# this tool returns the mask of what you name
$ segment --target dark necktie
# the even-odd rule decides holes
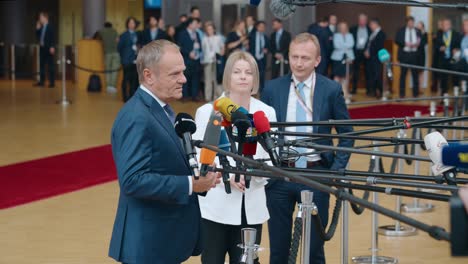
[[[169,119],[170,120],[173,125],[175,121],[175,114],[173,110],[170,106],[171,105],[167,104],[163,107],[167,114]]]

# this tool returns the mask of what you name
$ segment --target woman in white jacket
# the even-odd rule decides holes
[[[221,88],[218,84],[216,79],[216,75],[217,59],[216,54],[224,55],[224,42],[222,36],[216,34],[214,25],[211,21],[207,21],[204,26],[205,30],[205,36],[202,41],[202,48],[203,52],[202,63],[204,68],[204,72],[205,90],[204,88],[205,101],[211,101],[220,96],[222,92]]]
[[[269,219],[264,187],[267,183],[266,179],[258,177],[252,177],[249,188],[245,188],[245,182],[242,175],[240,182],[235,182],[232,174],[230,180],[232,192],[227,195],[223,182],[210,190],[205,197],[199,196],[200,207],[202,216],[202,229],[204,240],[204,250],[202,254],[202,264],[223,264],[227,252],[230,258],[230,263],[238,263],[242,252],[237,246],[241,241],[241,229],[245,227],[252,227],[257,229],[257,244],[260,244],[261,238],[262,224]],[[249,53],[242,51],[236,51],[230,55],[226,63],[223,79],[223,84],[225,92],[223,96],[227,96],[235,103],[245,108],[251,113],[258,111],[263,111],[271,122],[276,121],[275,109],[250,96],[258,92],[259,82],[259,76],[258,67],[254,59]],[[193,137],[196,141],[203,139],[209,118],[213,111],[213,103],[208,103],[197,109],[195,119],[197,130]],[[268,153],[258,144],[255,158],[269,158]],[[230,158],[230,164],[235,167],[235,162]]]

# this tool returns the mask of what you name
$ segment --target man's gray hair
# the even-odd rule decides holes
[[[154,69],[161,59],[164,54],[166,47],[172,46],[178,50],[180,50],[179,46],[167,40],[157,40],[149,43],[144,46],[139,50],[138,55],[136,61],[136,65],[140,84],[144,81],[143,73],[144,69]]]

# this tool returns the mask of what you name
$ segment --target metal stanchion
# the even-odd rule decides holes
[[[342,204],[342,208],[341,229],[341,238],[340,242],[341,250],[341,264],[346,264],[348,263],[349,255],[349,243],[348,245],[349,239],[349,202],[343,199]],[[349,167],[349,161],[346,168],[347,170]],[[348,193],[348,189],[344,189],[347,191]],[[347,181],[343,181],[341,182],[345,182]]]
[[[387,67],[389,67],[387,63],[384,63],[383,65],[383,69],[382,73],[383,75],[383,79],[382,96],[381,100],[383,101],[387,101],[390,94],[389,87],[389,82],[390,80],[387,75]]]
[[[260,245],[255,244],[257,232],[258,231],[254,228],[243,228],[241,231],[241,235],[242,243],[237,246],[243,249],[243,254],[241,255],[240,264],[254,264],[254,261],[257,257],[257,253],[259,246]]]
[[[447,98],[443,99],[443,103],[444,109],[443,108],[444,113],[444,117],[449,117],[449,100],[450,99]],[[447,138],[448,131],[446,130],[448,129],[443,129],[443,131],[442,133],[445,138]],[[444,97],[448,97],[448,93],[444,93]]]
[[[460,101],[458,97],[460,94],[460,87],[456,86],[454,86],[454,97],[457,97],[453,99],[453,107],[452,116],[454,117],[459,116],[460,112],[461,112],[459,108],[459,101]],[[457,139],[457,135],[458,131],[457,130],[453,130],[452,133],[452,138],[453,140]],[[459,122],[455,122],[454,125],[457,125],[458,123]]]
[[[371,255],[354,257],[352,259],[352,263],[365,264],[375,264],[379,263],[386,264],[395,264],[399,262],[396,258],[384,256],[379,256],[378,253],[379,250],[378,245],[378,234],[377,230],[378,226],[378,214],[374,211],[372,211],[371,216],[372,216],[371,235]],[[374,164],[373,172],[377,173],[381,173],[382,169],[380,166],[380,156],[372,156],[371,159],[373,160]],[[378,193],[373,191],[372,198],[372,202],[378,205]],[[374,151],[379,151],[379,147],[374,147]],[[377,142],[372,143],[376,144]]]
[[[465,111],[467,106],[467,98],[463,98],[462,101],[461,105],[461,109],[460,116],[461,116],[465,115]],[[461,85],[462,95],[466,95],[467,93],[467,82],[468,81],[465,80],[461,81]],[[464,139],[464,130],[461,130],[460,133],[460,138],[463,139]],[[461,126],[464,126],[464,121],[461,121]]]
[[[352,103],[351,102],[351,95],[349,92],[349,88],[350,70],[350,65],[351,61],[347,59],[345,60],[346,70],[345,79],[344,84],[342,89],[343,89],[347,92],[343,94],[346,96],[345,100],[346,104]]]
[[[401,225],[400,221],[395,221],[395,225],[391,225],[381,226],[378,230],[379,234],[387,236],[411,236],[417,234],[417,230],[413,227]],[[401,214],[401,196],[396,196],[396,212]],[[404,159],[398,159],[398,173],[403,173],[403,167]],[[397,135],[398,138],[405,138],[405,132],[401,128]],[[399,145],[399,153],[402,154],[404,153],[404,145]]]
[[[10,61],[11,75],[11,79],[13,82],[16,78],[16,65],[15,56],[16,58],[15,51],[15,45],[13,44],[11,44],[10,49]]]
[[[318,210],[313,201],[313,192],[304,189],[301,193],[302,220],[303,225],[302,226],[301,252],[301,263],[310,263],[310,250],[311,228],[312,228],[311,223],[312,213],[317,214]]]
[[[413,213],[418,213],[429,212],[433,210],[435,206],[429,203],[421,203],[418,197],[413,199],[413,204],[402,204],[402,209],[404,212]],[[416,175],[420,175],[420,161],[416,160],[414,162],[414,174]],[[415,132],[414,131],[415,134],[414,139],[420,139],[421,132],[420,128],[414,128]],[[415,149],[414,153],[415,157],[420,155],[420,147],[419,143],[414,145]],[[421,112],[416,110],[414,116],[417,118],[421,117]],[[421,191],[421,188],[417,188],[416,191]]]
[[[61,60],[58,61],[58,64],[62,66],[62,98],[56,103],[61,104],[64,106],[71,104],[71,100],[70,102],[67,98],[66,83],[66,66],[67,62],[66,57],[66,49],[64,45],[62,48]]]

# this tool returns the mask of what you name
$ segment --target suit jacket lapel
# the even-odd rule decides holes
[[[186,164],[189,165],[187,160],[185,156],[185,152],[182,147],[180,139],[175,132],[174,126],[171,123],[165,112],[165,110],[160,106],[158,102],[144,91],[140,89],[136,90],[142,100],[149,108],[151,113],[155,118],[158,123],[165,129],[177,147],[181,156]]]
[[[322,103],[324,100],[324,88],[323,79],[324,77],[319,74],[316,73],[316,81],[314,89],[313,102],[313,121],[320,121],[320,112],[322,108]],[[317,133],[317,126],[313,126],[313,133]]]
[[[286,122],[287,110],[288,101],[289,97],[289,93],[291,84],[291,74],[288,74],[281,80],[280,89],[278,89],[279,97],[279,115],[278,120],[281,122]]]

